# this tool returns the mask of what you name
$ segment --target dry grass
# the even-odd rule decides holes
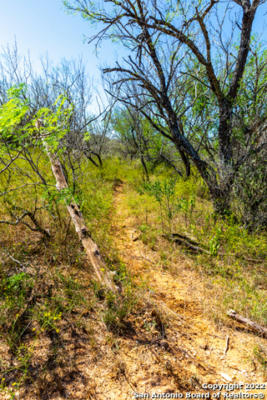
[[[42,223],[51,230],[53,241],[43,241],[39,233],[34,233],[23,227],[0,226],[3,257],[0,268],[3,291],[0,298],[0,307],[7,312],[0,328],[0,376],[1,386],[0,399],[60,400],[66,398],[107,400],[132,398],[134,392],[201,392],[201,383],[214,382],[224,382],[223,374],[228,375],[233,381],[260,382],[264,379],[264,340],[225,317],[225,311],[229,305],[238,307],[249,292],[242,293],[242,283],[234,287],[235,282],[249,282],[248,287],[254,282],[256,291],[263,290],[260,277],[263,272],[259,264],[256,275],[249,264],[233,269],[235,258],[229,257],[227,265],[224,258],[194,255],[162,237],[161,224],[156,203],[149,196],[137,194],[132,185],[116,186],[116,190],[112,192],[113,181],[110,177],[104,190],[96,192],[96,198],[90,203],[91,193],[95,192],[99,178],[96,174],[87,194],[89,200],[83,202],[83,210],[94,235],[123,289],[124,298],[119,300],[105,294],[93,279],[92,271],[85,259],[80,245],[62,209],[62,225],[58,226],[48,215],[43,214]],[[179,214],[174,222],[176,227],[196,236],[196,232],[184,216]],[[205,226],[205,213],[200,214],[201,209],[210,210],[207,201],[203,199],[203,204],[197,205],[198,224]],[[224,354],[226,337],[230,336],[230,346],[226,355]],[[250,312],[247,299],[243,307]],[[263,321],[260,312],[257,320]],[[22,264],[12,260],[10,255]]]

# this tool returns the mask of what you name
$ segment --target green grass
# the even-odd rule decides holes
[[[266,236],[263,232],[250,233],[231,218],[224,220],[215,218],[206,188],[201,179],[194,175],[185,181],[174,176],[173,172],[160,165],[151,177],[152,186],[155,182],[165,183],[176,177],[172,195],[166,198],[160,203],[152,192],[145,190],[141,167],[137,162],[131,163],[117,159],[106,159],[102,169],[96,168],[83,159],[77,176],[75,197],[80,206],[89,229],[111,270],[115,271],[115,281],[124,290],[122,299],[106,292],[92,279],[92,272],[86,261],[78,239],[69,219],[64,202],[66,198],[58,198],[55,189],[50,188],[51,196],[39,185],[33,191],[31,185],[9,194],[11,202],[27,209],[33,207],[33,202],[44,208],[37,213],[38,222],[51,231],[52,240],[43,242],[41,235],[21,226],[0,225],[1,240],[3,244],[4,258],[0,265],[0,339],[8,345],[16,362],[15,366],[0,360],[0,388],[13,398],[17,388],[31,378],[32,348],[27,346],[27,341],[37,340],[45,335],[49,337],[60,337],[63,327],[70,322],[78,326],[84,325],[82,315],[94,310],[114,334],[122,334],[127,328],[127,321],[138,303],[138,291],[131,279],[114,246],[112,228],[112,217],[114,210],[114,188],[123,181],[125,213],[131,216],[136,229],[140,231],[140,239],[148,246],[158,252],[165,267],[173,271],[176,265],[175,254],[182,254],[190,260],[190,268],[194,268],[212,285],[217,300],[210,301],[210,307],[215,318],[222,320],[226,310],[230,308],[262,324],[267,323],[265,274]],[[183,247],[175,245],[162,237],[166,230],[170,233],[179,233],[189,235],[211,254],[193,254]],[[20,187],[37,177],[24,161],[18,160],[11,177],[10,187]],[[46,158],[37,153],[33,155],[50,185],[54,185],[54,180]],[[0,197],[1,217],[9,218],[4,197]],[[6,187],[8,177],[1,175],[0,185],[2,189]],[[257,359],[261,360],[262,351],[258,349],[254,351]],[[19,261],[21,265],[9,258],[9,254]]]
[[[135,216],[137,226],[141,234],[141,238],[144,243],[163,254],[172,252],[172,244],[167,248],[166,241],[162,242],[162,236],[166,231],[167,226],[172,233],[178,233],[186,235],[198,242],[201,247],[207,250],[211,254],[190,254],[186,248],[177,246],[180,251],[190,257],[195,268],[205,274],[207,281],[211,282],[216,292],[220,294],[217,306],[217,312],[223,320],[227,308],[233,308],[238,312],[263,324],[267,324],[266,295],[266,283],[265,276],[266,270],[267,238],[264,232],[250,232],[232,218],[224,219],[218,218],[213,214],[211,202],[201,180],[193,176],[184,182],[180,177],[176,181],[174,194],[169,201],[173,202],[169,205],[175,211],[168,222],[168,210],[163,201],[159,204],[154,193],[142,189],[142,184],[136,189],[130,184],[125,191],[126,195],[125,204],[131,214]],[[162,174],[161,170],[158,175],[152,177],[151,182],[164,182],[173,178],[172,174]],[[190,208],[190,199],[194,199],[194,206]]]

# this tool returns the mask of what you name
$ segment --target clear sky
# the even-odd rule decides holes
[[[84,37],[89,34],[91,29],[91,25],[87,23],[78,15],[74,16],[67,13],[62,3],[62,0],[0,0],[1,9],[0,24],[0,47],[4,46],[8,43],[12,43],[16,39],[20,53],[25,55],[29,49],[33,62],[37,62],[40,57],[48,54],[50,59],[54,61],[55,63],[63,58],[77,58],[81,56],[87,61],[89,70],[93,74],[95,73],[99,64],[104,61],[104,54],[98,60],[95,54],[94,45],[89,46]],[[104,53],[107,54],[108,46],[104,45]],[[111,51],[108,56],[112,56]]]
[[[0,0],[1,11],[0,20],[0,48],[6,47],[7,44],[12,45],[16,39],[18,50],[20,55],[26,55],[29,51],[35,71],[40,69],[40,58],[47,55],[55,64],[64,58],[71,59],[82,57],[86,64],[89,75],[95,85],[101,93],[101,76],[98,69],[100,65],[108,65],[110,60],[114,62],[116,55],[113,48],[107,43],[103,45],[97,57],[94,44],[89,45],[85,38],[89,36],[92,31],[92,27],[78,15],[72,15],[66,12],[62,0]]]
[[[84,38],[92,33],[92,26],[78,15],[71,15],[66,12],[61,0],[0,0],[1,11],[0,22],[0,47],[10,44],[16,39],[19,52],[23,55],[30,51],[31,56],[34,66],[38,69],[38,61],[40,57],[47,54],[52,61],[56,63],[63,58],[77,58],[82,56],[87,65],[87,70],[97,86],[100,81],[100,75],[97,68],[101,65],[112,65],[117,57],[118,47],[114,49],[114,45],[107,42],[103,45],[98,57],[95,55],[94,45],[89,45]],[[264,22],[264,8],[261,6],[253,26],[260,32],[263,32]]]

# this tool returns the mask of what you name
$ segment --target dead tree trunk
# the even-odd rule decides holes
[[[112,273],[107,267],[100,253],[99,249],[97,245],[92,239],[84,220],[83,216],[78,205],[72,197],[71,202],[66,204],[66,206],[76,230],[80,240],[86,253],[88,260],[93,267],[96,275],[100,283],[113,292],[117,291],[116,285],[115,285],[113,280]],[[60,160],[56,156],[50,149],[47,143],[43,140],[44,145],[51,164],[52,171],[56,180],[56,186],[59,192],[68,188],[67,182],[63,172],[62,166]]]
[[[229,310],[227,313],[228,316],[239,322],[248,326],[254,331],[265,338],[267,338],[267,328],[264,327],[258,324],[253,321],[238,314],[233,310]]]

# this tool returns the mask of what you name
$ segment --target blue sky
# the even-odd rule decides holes
[[[114,60],[118,58],[118,49],[109,43],[103,43],[97,55],[94,44],[89,45],[86,39],[92,32],[92,26],[85,21],[78,15],[73,15],[67,12],[63,5],[63,0],[0,0],[1,11],[0,22],[0,53],[2,48],[13,44],[16,39],[19,54],[23,56],[29,52],[34,70],[38,72],[41,68],[40,58],[47,55],[54,64],[58,63],[62,58],[71,59],[76,59],[82,57],[88,72],[89,78],[97,92],[93,91],[92,106],[89,108],[94,112],[99,110],[98,102],[95,97],[101,97],[101,102],[106,103],[103,89],[101,83],[101,74],[99,71],[99,66],[108,66],[114,63]]]
[[[56,62],[63,58],[75,58],[81,56],[92,66],[87,66],[93,73],[100,61],[96,58],[93,45],[89,46],[84,39],[85,35],[89,33],[90,25],[84,21],[81,17],[68,14],[64,8],[61,0],[0,0],[1,9],[0,26],[0,43],[1,47],[12,42],[16,39],[19,51],[24,54],[29,50],[35,63],[39,58],[47,53],[52,60]]]
[[[79,16],[70,15],[66,11],[61,0],[0,0],[1,9],[0,24],[0,48],[10,45],[16,40],[18,49],[20,55],[26,55],[29,51],[35,71],[40,69],[40,57],[47,55],[55,64],[63,58],[70,59],[82,57],[86,65],[90,78],[101,93],[101,76],[99,72],[99,65],[108,64],[109,60],[114,60],[115,54],[109,43],[104,44],[97,58],[94,45],[89,45],[85,39],[93,28]]]
[[[71,15],[66,12],[61,0],[0,0],[1,9],[0,26],[0,47],[10,44],[16,39],[19,51],[22,55],[30,51],[31,57],[35,68],[38,69],[39,60],[41,56],[48,54],[49,58],[55,63],[59,61],[63,58],[77,58],[82,56],[87,65],[87,69],[95,84],[99,86],[100,80],[100,75],[98,69],[99,65],[112,65],[114,61],[117,57],[118,49],[114,48],[114,45],[107,42],[103,45],[98,57],[95,55],[94,45],[88,45],[85,39],[86,35],[89,36],[92,31],[92,27],[78,15]],[[254,25],[259,32],[263,32],[264,20],[264,9],[261,7],[256,18]]]

